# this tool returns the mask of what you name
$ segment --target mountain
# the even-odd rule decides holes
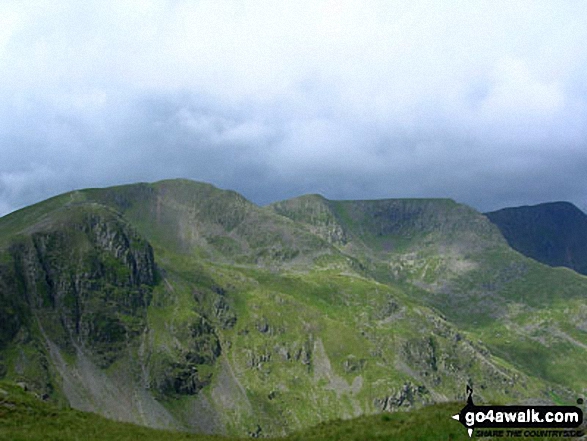
[[[570,202],[554,202],[528,206],[507,208],[485,214],[500,230],[512,248],[529,257],[551,266],[565,266],[587,276],[587,215]]]
[[[0,377],[23,383],[51,402],[150,427],[239,436],[283,435],[330,420],[419,407],[430,403],[464,400],[466,384],[473,385],[477,402],[574,402],[583,389],[587,342],[586,278],[566,269],[548,267],[513,250],[493,223],[471,208],[446,199],[395,199],[371,201],[332,201],[314,194],[260,207],[236,193],[186,179],[69,192],[0,218]]]

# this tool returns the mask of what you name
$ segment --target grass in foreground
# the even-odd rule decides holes
[[[63,441],[92,441],[97,440],[133,441],[137,440],[146,441],[220,441],[226,438],[214,436],[199,435],[151,429],[128,423],[112,421],[95,414],[69,409],[61,409],[40,400],[32,394],[25,392],[18,386],[4,382],[0,382],[0,440],[23,441]]]
[[[126,441],[136,440],[147,441],[226,441],[238,439],[218,436],[200,435],[152,429],[131,424],[112,421],[91,413],[82,412],[70,409],[59,409],[36,398],[33,394],[25,392],[18,386],[5,382],[0,382],[0,440],[23,441],[57,441],[99,440]],[[385,441],[389,440],[408,441],[457,441],[470,439],[462,425],[449,417],[462,409],[462,403],[441,403],[410,412],[387,413],[347,420],[337,420],[323,423],[315,427],[278,439],[284,441]],[[524,440],[528,438],[511,438],[517,440]],[[551,438],[539,438],[545,440]]]

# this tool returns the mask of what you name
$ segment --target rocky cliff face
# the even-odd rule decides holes
[[[239,195],[188,181],[167,182],[71,193],[0,219],[0,377],[27,382],[34,390],[79,409],[154,427],[240,435],[281,434],[331,419],[416,407],[435,401],[462,399],[465,384],[473,384],[480,401],[519,402],[529,398],[565,397],[583,383],[585,341],[583,308],[587,282],[575,273],[543,267],[511,250],[495,226],[476,211],[448,200],[329,201],[319,196],[303,197],[259,208]],[[541,332],[543,324],[553,332]]]
[[[114,361],[127,342],[138,335],[143,326],[152,288],[157,278],[152,247],[117,215],[102,207],[71,207],[58,214],[51,223],[35,225],[29,233],[15,238],[7,251],[8,256],[0,274],[3,296],[15,312],[3,324],[5,340],[11,340],[24,325],[33,335],[38,325],[49,339],[72,354],[76,346],[90,348],[100,366],[106,367]]]

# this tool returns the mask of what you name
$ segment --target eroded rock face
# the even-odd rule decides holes
[[[124,272],[123,279],[117,281],[124,284],[139,286],[143,284],[148,285],[154,285],[156,277],[153,250],[146,240],[143,239],[126,225],[116,222],[110,222],[99,216],[88,216],[87,222],[81,226],[82,230],[86,233],[97,249],[103,250],[122,263],[128,272]]]
[[[212,374],[206,371],[205,366],[213,366],[217,359],[222,354],[220,342],[213,328],[203,316],[189,326],[189,337],[186,341],[187,346],[175,357],[164,360],[159,369],[153,371],[152,387],[157,391],[162,394],[195,395],[212,381]]]
[[[580,329],[587,328],[584,309],[575,307],[546,316],[537,301],[531,309],[525,305],[526,289],[512,284],[531,274],[533,263],[509,252],[493,225],[474,211],[450,201],[328,201],[315,195],[261,209],[237,196],[205,186],[179,182],[80,192],[23,212],[0,220],[0,375],[26,381],[29,389],[69,402],[72,407],[155,427],[244,436],[277,436],[327,420],[416,407],[435,401],[463,400],[464,384],[473,384],[480,399],[516,402],[529,396],[543,397],[546,387],[539,375],[532,378],[516,367],[527,363],[514,352],[526,349],[526,334],[533,338],[530,353],[540,355],[547,363],[563,361],[568,353],[553,344],[548,351],[532,351],[553,342],[533,333],[543,321],[563,317]],[[556,300],[558,286],[565,286],[565,298],[581,306],[587,282],[559,272],[557,289],[543,292]],[[482,327],[478,333],[476,320],[491,317],[500,342]],[[559,332],[548,337],[581,347],[577,334]],[[551,279],[555,272],[532,279],[535,287]],[[147,237],[157,251],[157,269]],[[496,358],[495,354],[511,356],[509,361]],[[522,312],[533,312],[530,320]]]
[[[382,411],[392,412],[400,408],[411,408],[415,403],[430,402],[427,398],[428,392],[425,386],[419,385],[415,385],[410,382],[406,382],[398,391],[387,396],[380,398],[374,400],[374,406]]]
[[[14,241],[9,249],[11,261],[4,270],[2,279],[3,293],[9,293],[12,303],[24,302],[29,305],[48,336],[62,348],[70,351],[77,345],[90,347],[96,355],[96,362],[103,368],[113,362],[128,340],[139,334],[142,327],[152,287],[157,279],[152,247],[117,215],[105,210],[96,209],[89,212],[71,209],[60,222],[55,222]],[[9,330],[14,336],[14,329],[25,322],[26,316],[11,320]]]
[[[17,288],[16,279],[14,269],[11,265],[4,264],[0,264],[0,350],[14,338],[18,331],[27,320],[28,316],[26,303],[24,299],[15,295]],[[3,368],[2,357],[0,357],[0,378],[5,373],[5,369]]]

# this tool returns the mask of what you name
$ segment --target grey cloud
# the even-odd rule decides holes
[[[269,1],[240,6],[235,3],[150,1],[130,3],[63,2],[59,8],[33,8],[27,1],[0,6],[0,25],[9,30],[0,34],[0,101],[0,214],[66,190],[187,176],[239,191],[259,204],[305,193],[321,193],[330,198],[451,197],[485,211],[507,205],[564,199],[585,207],[587,143],[587,55],[582,48],[587,32],[581,20],[581,3],[566,2],[555,9],[550,2],[477,2],[465,5],[448,2],[431,7],[429,2],[396,3],[372,1],[362,4],[301,2],[278,9]]]

